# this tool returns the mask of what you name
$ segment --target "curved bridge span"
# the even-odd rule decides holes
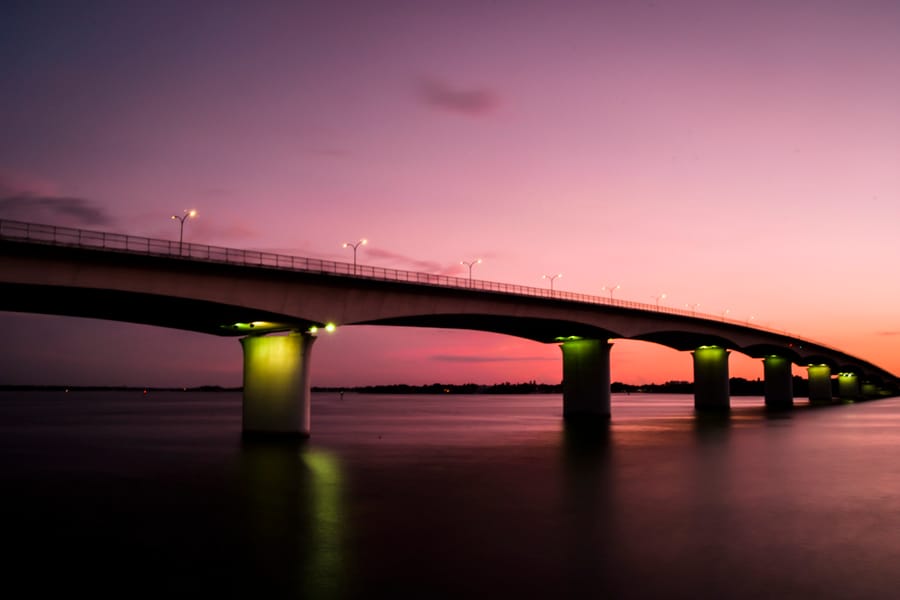
[[[308,365],[316,330],[327,326],[368,325],[456,328],[502,333],[561,346],[563,361],[563,414],[567,419],[610,417],[609,340],[618,338],[653,342],[693,354],[696,409],[722,410],[728,408],[728,352],[737,351],[763,360],[767,406],[784,407],[793,405],[792,364],[808,366],[811,401],[832,400],[832,373],[838,373],[838,395],[852,398],[885,396],[898,385],[894,375],[869,362],[815,342],[784,333],[671,308],[523,286],[266,253],[35,224],[0,220],[0,310],[101,318],[240,337],[244,352],[244,432],[310,433]]]

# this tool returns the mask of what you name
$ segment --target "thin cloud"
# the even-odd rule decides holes
[[[883,336],[896,336],[900,335],[900,331],[882,331],[880,332],[876,332],[876,335]]]
[[[493,112],[499,104],[499,99],[493,91],[485,88],[473,88],[469,89],[455,88],[445,82],[431,78],[422,78],[418,84],[418,91],[420,99],[428,106],[440,110],[471,116],[482,116]]]
[[[558,359],[552,357],[532,356],[482,356],[460,355],[432,355],[431,358],[437,361],[457,363],[485,363],[508,362],[541,361],[549,361]]]
[[[467,268],[460,262],[445,264],[434,261],[423,260],[376,247],[366,246],[364,253],[360,252],[359,263],[371,266],[378,266],[426,273],[450,277],[467,278],[468,274]],[[492,259],[497,255],[491,252],[479,254],[483,259]],[[346,261],[346,254],[338,260]],[[476,272],[475,279],[479,279]]]
[[[3,218],[56,224],[61,221],[68,225],[86,225],[91,226],[112,224],[113,220],[106,210],[90,200],[82,198],[59,196],[43,196],[26,193],[11,194],[0,198],[0,214]]]
[[[443,265],[434,261],[427,261],[406,256],[401,254],[378,248],[371,248],[367,247],[365,251],[365,257],[389,263],[391,268],[396,268],[442,275],[447,275],[458,276],[461,272],[459,265]],[[361,256],[359,263],[372,263],[367,260],[364,261]],[[386,266],[384,265],[373,265],[376,266]]]

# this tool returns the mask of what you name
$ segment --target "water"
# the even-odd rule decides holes
[[[802,403],[791,413],[766,413],[759,398],[733,398],[730,417],[697,418],[689,396],[613,396],[613,423],[599,429],[567,431],[561,421],[558,396],[389,396],[313,394],[313,438],[304,444],[246,444],[241,441],[239,393],[8,392],[0,394],[0,442],[5,590],[26,586],[31,594],[83,592],[102,597],[191,593],[309,598],[454,597],[770,598],[775,597],[894,598],[900,549],[900,399],[817,408]]]

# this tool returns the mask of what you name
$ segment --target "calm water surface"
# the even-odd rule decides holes
[[[615,395],[610,425],[576,432],[563,427],[559,396],[406,396],[313,394],[313,437],[304,444],[241,443],[239,393],[10,392],[0,394],[0,458],[2,462],[3,588],[110,597],[190,594],[292,598],[454,597],[769,598],[897,598],[900,588],[900,399],[816,408],[801,401],[791,413],[766,413],[759,398],[733,398],[729,417],[697,418],[689,396]]]

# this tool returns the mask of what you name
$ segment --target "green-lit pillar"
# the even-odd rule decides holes
[[[855,400],[860,398],[860,383],[859,378],[855,373],[845,372],[838,375],[838,394],[840,399],[845,400]]]
[[[312,345],[316,338],[308,333],[293,332],[289,335],[271,336],[249,336],[241,339],[244,359],[243,384],[243,432],[245,436],[289,436],[308,437],[310,432],[310,406],[309,363]]]
[[[789,359],[779,356],[771,355],[763,359],[764,367],[764,383],[765,405],[769,408],[789,408],[793,406],[793,390],[792,363]]]
[[[833,397],[831,375],[831,368],[827,365],[822,364],[818,365],[809,365],[807,369],[808,373],[808,381],[809,399],[811,403],[830,403]]]
[[[579,339],[564,342],[560,345],[563,355],[563,417],[567,420],[596,419],[610,419],[610,349],[612,345],[605,340]]]
[[[874,383],[869,381],[862,382],[861,390],[862,396],[867,399],[876,398],[880,396],[880,390],[879,386]]]
[[[728,411],[730,407],[728,360],[729,351],[719,346],[702,346],[692,352],[694,365],[694,382],[695,410],[712,411]]]

